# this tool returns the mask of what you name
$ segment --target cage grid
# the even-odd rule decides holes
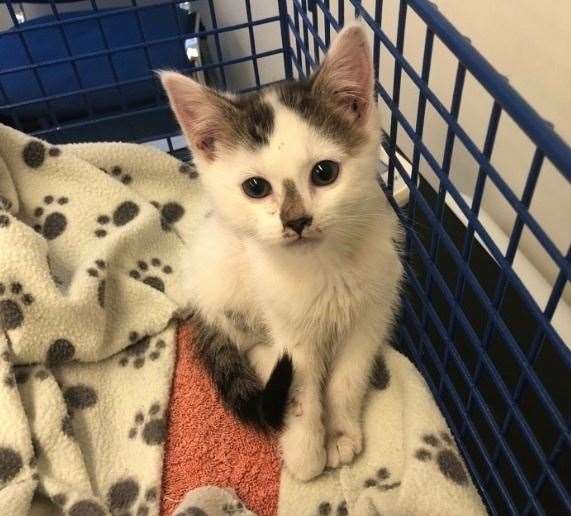
[[[158,3],[122,0],[112,9],[107,1],[87,0],[88,8],[75,14],[61,9],[72,1],[35,0],[50,8],[44,17],[21,22],[15,1],[3,0],[12,26],[0,33],[0,45],[18,45],[21,62],[0,63],[0,121],[55,143],[110,138],[140,142],[163,141],[167,152],[188,158],[153,70],[172,66],[195,77],[201,71],[209,85],[246,92],[260,89],[278,80],[308,77],[319,64],[335,33],[349,20],[359,17],[370,30],[378,101],[386,112],[384,148],[389,157],[387,178],[378,180],[407,232],[403,254],[407,285],[393,343],[421,370],[458,443],[471,474],[491,514],[571,514],[569,487],[570,403],[564,391],[571,364],[569,345],[553,318],[563,302],[571,277],[571,245],[556,243],[532,209],[540,178],[550,166],[568,188],[571,178],[571,148],[478,51],[428,0],[277,0],[270,15],[251,0],[225,4],[243,8],[242,20],[220,21],[224,0],[165,1]],[[532,150],[520,195],[493,162],[503,119],[511,120],[528,140]],[[525,233],[533,236],[554,269],[546,301],[539,301],[515,266]],[[481,146],[460,121],[468,78],[477,82],[490,97],[490,108]],[[505,247],[481,220],[485,194],[492,187],[515,215]],[[433,83],[440,71],[434,55],[437,44],[446,49],[455,62],[450,102],[442,101]],[[461,144],[477,169],[471,198],[465,197],[455,181],[455,151]],[[419,71],[406,54],[407,24],[412,16],[423,25]],[[70,27],[83,23],[100,36],[94,48],[77,50]],[[445,124],[441,161],[430,143],[429,109]],[[230,56],[221,38],[246,30],[246,55]],[[38,30],[47,38],[62,38],[57,57],[38,56]],[[209,57],[203,63],[189,62],[184,48],[190,37],[201,42]],[[133,24],[135,36],[119,41],[109,38],[109,23]],[[236,88],[231,66],[250,66],[250,84]],[[92,86],[82,64],[93,63],[105,70],[106,79]],[[20,79],[35,84],[35,93],[16,99],[11,91]],[[399,206],[393,196],[396,179],[405,183],[409,195],[406,207]],[[58,90],[45,80],[54,69],[66,74],[70,82]],[[267,59],[283,59],[277,78],[263,80]],[[263,27],[277,34],[280,42],[266,49],[257,36]],[[414,87],[414,114],[407,114],[403,103],[405,83]],[[125,79],[120,65],[130,56],[142,64],[133,75]],[[391,32],[386,15],[389,3],[396,4],[396,23]],[[162,32],[149,27],[149,16],[162,19]],[[200,24],[189,24],[190,13],[200,13]],[[388,82],[380,79],[388,67],[393,72]]]

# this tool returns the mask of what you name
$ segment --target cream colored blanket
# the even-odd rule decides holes
[[[175,353],[175,320],[189,314],[186,240],[198,218],[189,211],[200,204],[199,177],[194,168],[150,147],[116,143],[102,143],[53,146],[0,125],[0,516],[63,513],[72,516],[132,515],[158,515],[166,417]],[[365,450],[355,463],[302,485],[283,470],[278,507],[280,515],[468,515],[485,513],[444,421],[419,373],[402,355],[390,348],[379,364],[365,413]],[[251,514],[231,492],[213,488],[189,494],[180,513],[193,515]]]

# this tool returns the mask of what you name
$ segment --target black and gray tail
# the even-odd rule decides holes
[[[222,332],[195,315],[193,320],[199,356],[215,384],[225,405],[235,413],[240,420],[261,430],[280,429],[283,423],[287,405],[289,392],[293,377],[293,367],[291,357],[285,353],[277,362],[265,386],[264,387],[253,369],[231,340]]]

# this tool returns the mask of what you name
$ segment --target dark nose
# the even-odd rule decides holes
[[[312,217],[305,216],[286,222],[285,227],[288,227],[292,229],[300,236],[301,236],[304,228],[312,223]]]

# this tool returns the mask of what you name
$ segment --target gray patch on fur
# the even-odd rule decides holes
[[[232,128],[235,134],[242,143],[247,145],[254,150],[268,143],[274,127],[274,112],[272,106],[263,100],[259,94],[252,94],[248,95],[243,95],[235,99],[228,100],[236,110],[231,119]]]
[[[285,226],[289,222],[300,218],[306,216],[305,208],[303,202],[303,200],[293,180],[289,179],[285,179],[283,182],[284,194],[284,198],[280,212],[280,219]]]
[[[330,95],[316,93],[313,88],[313,79],[307,81],[285,82],[276,87],[279,98],[282,104],[298,113],[304,120],[326,137],[331,139],[343,147],[347,153],[352,154],[366,140],[366,135],[362,127],[350,121],[349,117],[343,115],[340,108],[330,100]]]
[[[248,319],[245,314],[236,311],[230,310],[226,310],[224,313],[225,316],[233,326],[240,331],[245,333],[249,332],[252,328]]]

